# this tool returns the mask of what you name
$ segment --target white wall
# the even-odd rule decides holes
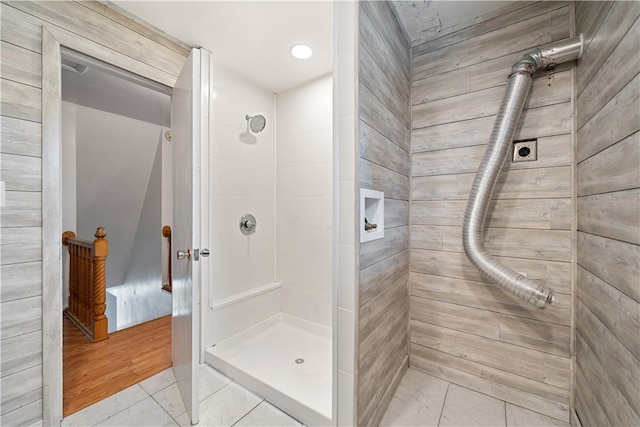
[[[105,227],[110,246],[107,265],[107,287],[124,283],[132,253],[134,240],[143,206],[156,151],[162,130],[161,126],[81,106],[76,106],[77,172],[77,234],[80,238],[92,239],[97,227]]]
[[[62,154],[61,158],[62,170],[62,204],[63,208],[62,223],[62,230],[67,231],[77,231],[76,214],[76,104],[62,101],[62,108],[61,132],[62,144]],[[69,260],[68,251],[65,247],[62,252],[63,272],[63,283],[62,308],[68,307],[68,292],[69,270]]]
[[[331,327],[332,277],[332,144],[332,76],[328,75],[315,81],[277,95],[277,149],[276,174],[277,178],[276,280],[282,283],[282,312]]]
[[[152,283],[156,286],[162,283],[162,266],[161,249],[164,238],[161,233],[162,225],[161,221],[162,201],[162,172],[161,145],[158,144],[155,151],[153,164],[148,180],[147,188],[143,197],[143,203],[135,233],[131,255],[128,264],[124,283]]]
[[[163,254],[163,249],[167,249],[166,240],[161,234],[162,226],[162,212],[163,204],[172,203],[163,193],[163,176],[168,174],[171,178],[171,169],[170,164],[167,172],[163,167],[163,161],[162,157],[165,138],[161,136],[155,152],[153,164],[149,178],[139,219],[137,225],[130,258],[126,270],[126,276],[122,285],[109,287],[108,293],[114,299],[108,299],[109,332],[122,329],[170,314],[172,310],[172,295],[160,289],[163,282],[163,268],[168,266],[167,253]],[[109,307],[110,301],[114,307]]]
[[[211,310],[212,306],[233,300],[241,294],[250,293],[274,281],[274,221],[275,199],[274,166],[274,99],[272,93],[259,87],[222,64],[213,61],[213,105],[211,114],[210,181],[210,248],[212,255],[212,267],[208,298],[207,315],[206,341],[208,346],[280,311],[279,297],[270,292],[250,301],[246,300],[236,305]],[[266,119],[266,128],[258,134],[248,133],[245,115],[263,114]],[[239,224],[241,216],[248,213],[253,214],[257,221],[257,232],[247,237],[240,233]]]
[[[109,254],[107,258],[107,286],[116,299],[110,298],[107,306],[110,332],[171,313],[171,296],[161,292],[163,266],[167,259],[162,255],[163,241],[161,230],[167,215],[164,211],[171,200],[167,196],[166,175],[170,176],[170,159],[162,158],[168,144],[163,135],[167,129],[157,125],[63,101],[63,201],[63,229],[74,231],[79,238],[92,240],[97,226],[105,227],[109,244]],[[63,295],[63,306],[67,304],[67,295]]]

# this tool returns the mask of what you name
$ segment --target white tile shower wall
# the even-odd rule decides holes
[[[349,373],[353,373],[354,367],[354,356],[353,358],[355,344],[354,329],[345,330],[338,338],[338,364],[342,370]],[[354,316],[354,311],[342,308],[338,308],[338,323],[342,325],[353,325],[355,321]]]
[[[276,279],[282,283],[282,312],[331,327],[332,225],[332,76],[328,75],[300,87],[277,94],[277,132],[276,179],[277,185],[276,218]]]
[[[338,267],[337,300],[339,313],[337,327],[338,354],[342,354],[337,361],[338,369],[337,382],[337,425],[342,426],[351,426],[355,424],[354,402],[355,398],[354,385],[355,337],[356,275],[355,209],[356,143],[356,66],[357,2],[337,2],[336,13],[338,51],[337,56],[335,90],[337,97],[337,110],[333,116],[338,122],[336,141],[334,145],[338,184],[338,209],[340,213],[338,217]]]
[[[278,125],[277,130],[279,143],[284,140],[321,131],[332,131],[332,75],[326,75],[304,85],[278,94],[277,101]],[[327,153],[331,153],[330,149]]]
[[[202,301],[207,310],[207,347],[230,335],[232,330],[224,320],[226,310],[210,310],[210,304],[259,288],[274,281],[274,229],[275,187],[274,176],[275,148],[274,133],[275,127],[273,93],[258,86],[224,65],[214,61],[212,94],[214,98],[211,116],[210,165],[210,241],[212,257],[212,267],[208,301]],[[251,314],[242,309],[240,314],[233,315],[235,324],[248,327],[280,311],[280,298],[257,297],[267,304]],[[257,222],[257,232],[249,236],[243,235],[238,228],[241,216],[248,213],[253,214]],[[260,114],[266,118],[266,128],[260,133],[249,133],[245,116]],[[256,309],[255,304],[245,300],[240,305]]]
[[[341,370],[338,370],[338,406],[337,410],[338,426],[353,426],[354,410],[354,378],[352,374],[349,374]]]
[[[281,303],[282,297],[281,288],[277,287],[264,293],[260,293],[250,298],[240,300],[233,304],[222,306],[216,309],[214,317],[215,323],[207,323],[207,330],[211,329],[214,331],[207,336],[215,340],[207,346],[233,336],[275,315],[280,312]]]

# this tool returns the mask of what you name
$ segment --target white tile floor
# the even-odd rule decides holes
[[[406,426],[414,427],[418,426],[465,427],[469,426],[514,427],[549,427],[570,427],[567,423],[542,415],[477,392],[442,380],[415,370],[409,369],[402,381],[380,425],[397,427]]]
[[[146,380],[65,418],[61,424],[64,426],[191,426],[171,368]],[[200,369],[200,420],[198,426],[302,426],[299,422],[208,366],[204,365]]]
[[[542,415],[414,370],[410,368],[402,381],[382,421],[380,426],[402,427],[450,426],[553,427],[569,427],[567,423]],[[157,375],[63,419],[62,426],[190,426],[171,368]],[[200,426],[237,426],[248,427],[303,426],[299,422],[208,366],[202,366],[200,376]]]

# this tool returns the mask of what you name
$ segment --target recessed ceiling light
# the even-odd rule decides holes
[[[291,51],[292,56],[298,59],[307,59],[311,57],[312,55],[312,50],[309,46],[302,44],[297,44],[292,47],[290,51]]]

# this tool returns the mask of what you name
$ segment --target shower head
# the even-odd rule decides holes
[[[252,116],[246,115],[246,119],[248,123],[249,127],[252,132],[257,133],[261,132],[265,128],[266,124],[266,120],[264,116],[262,115],[258,115]]]

